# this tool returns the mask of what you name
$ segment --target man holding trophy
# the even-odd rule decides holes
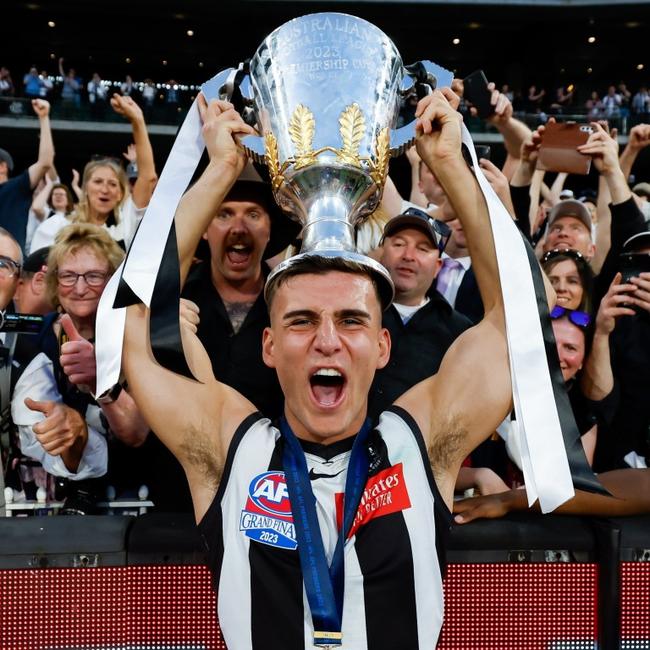
[[[291,21],[266,38],[250,64],[250,85],[241,84],[242,115],[226,100],[198,98],[202,137],[210,157],[206,170],[178,204],[173,221],[182,285],[198,242],[250,156],[267,163],[277,203],[302,223],[302,251],[273,269],[264,288],[271,321],[260,342],[265,363],[275,369],[285,397],[284,415],[275,426],[239,393],[215,380],[207,353],[191,330],[181,331],[188,376],[172,372],[156,362],[154,297],[132,283],[133,292],[152,308],[132,304],[126,312],[123,364],[130,391],[152,429],[178,458],[188,477],[197,522],[208,548],[217,596],[220,623],[228,649],[340,647],[355,650],[434,648],[442,625],[444,564],[441,540],[450,523],[454,484],[463,458],[498,426],[513,405],[508,349],[517,364],[516,343],[506,338],[506,309],[490,220],[493,210],[480,172],[476,177],[463,159],[463,121],[450,102],[458,100],[449,88],[437,89],[420,100],[412,129],[420,156],[441,183],[466,233],[485,310],[484,320],[461,335],[447,353],[437,374],[412,388],[374,422],[367,420],[368,393],[376,370],[388,363],[391,339],[381,324],[381,313],[392,301],[393,286],[386,268],[354,249],[354,225],[378,205],[390,157],[412,142],[396,125],[399,97],[407,85],[397,49],[377,28],[359,19],[341,14],[316,14]],[[570,475],[561,439],[542,441],[548,451],[560,440],[560,461],[550,456],[551,477],[538,471],[528,497],[550,510],[571,496],[564,487]],[[135,240],[120,281],[128,283],[149,263]],[[104,295],[104,315],[119,306],[118,273]],[[102,351],[98,333],[98,365],[117,356]],[[537,449],[530,439],[531,471],[535,471]],[[168,196],[164,171],[156,193]],[[161,264],[176,262],[174,246]],[[519,400],[531,388],[522,383],[516,392]],[[137,236],[147,234],[147,215]],[[185,140],[199,139],[195,129]]]
[[[457,471],[467,454],[496,428],[510,408],[511,392],[502,303],[488,216],[481,192],[461,154],[460,116],[438,90],[420,103],[418,152],[440,180],[458,214],[469,215],[463,222],[470,241],[481,243],[472,250],[486,309],[485,320],[462,336],[449,351],[437,375],[413,388],[385,413],[374,432],[366,431],[367,396],[376,369],[388,363],[391,341],[381,326],[382,300],[380,285],[389,281],[354,259],[305,255],[301,265],[272,276],[266,293],[270,302],[271,326],[264,334],[263,349],[265,362],[276,369],[285,397],[285,420],[281,426],[290,428],[311,474],[319,528],[309,533],[324,536],[321,547],[330,560],[337,544],[337,519],[341,519],[340,497],[349,494],[342,477],[352,456],[365,455],[365,477],[344,552],[343,648],[384,647],[388,630],[382,625],[366,625],[366,620],[382,621],[384,609],[403,644],[389,647],[433,647],[442,621],[441,569],[434,551],[436,540],[434,509],[450,510]],[[229,648],[257,647],[256,633],[266,636],[264,647],[301,648],[305,624],[316,612],[302,614],[301,562],[296,547],[297,516],[287,504],[291,490],[282,474],[282,448],[295,450],[240,394],[216,382],[208,359],[197,338],[184,331],[183,343],[190,367],[200,385],[157,366],[149,353],[146,310],[133,306],[127,318],[124,364],[131,391],[153,429],[178,457],[188,476],[197,519],[220,569],[220,620]],[[243,168],[246,156],[235,138],[252,132],[229,103],[215,101],[203,106],[203,133],[210,158],[208,168],[182,201],[175,216],[182,274],[188,271],[192,253],[215,211]],[[266,630],[250,630],[259,616],[269,619]],[[192,410],[178,411],[178,403],[193,404]],[[266,525],[267,530],[252,530],[253,523]],[[261,540],[245,534],[259,531]],[[337,636],[322,637],[333,645]],[[430,462],[436,482],[430,482]],[[221,545],[224,558],[215,557]],[[314,628],[314,632],[342,632]]]

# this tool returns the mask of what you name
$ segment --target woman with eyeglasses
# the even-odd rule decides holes
[[[85,481],[106,475],[108,459],[107,437],[111,434],[129,446],[138,446],[145,440],[148,430],[130,396],[118,383],[107,395],[94,396],[95,366],[93,345],[96,313],[102,292],[124,256],[123,251],[104,229],[94,225],[81,223],[71,225],[60,231],[49,254],[46,281],[47,291],[58,312],[47,317],[37,345],[40,351],[25,369],[16,385],[12,401],[12,415],[19,432],[21,453],[39,461],[49,473],[68,479],[73,488],[66,503],[67,512],[91,513],[98,486]]]
[[[557,298],[557,306],[572,310],[579,310],[584,312],[591,313],[594,276],[587,261],[579,252],[568,249],[563,250],[555,249],[544,254],[541,261],[542,267],[556,292]]]

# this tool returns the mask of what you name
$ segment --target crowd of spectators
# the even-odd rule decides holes
[[[121,81],[110,81],[102,78],[99,72],[94,72],[87,80],[80,76],[74,68],[66,67],[64,59],[60,57],[57,71],[53,73],[33,65],[21,80],[13,79],[10,70],[4,66],[0,67],[0,114],[26,115],[30,113],[27,104],[20,100],[43,99],[50,101],[56,116],[65,119],[90,119],[100,121],[111,118],[108,103],[114,92],[133,98],[141,107],[148,122],[155,121],[176,124],[191,103],[198,89],[195,85],[181,83],[171,78],[161,82],[154,82],[150,77],[136,83],[129,74]]]
[[[64,118],[78,118],[82,116],[94,119],[105,119],[108,99],[114,91],[133,98],[141,105],[148,121],[177,123],[192,102],[198,90],[197,86],[172,79],[154,82],[150,77],[137,82],[128,74],[123,81],[108,81],[95,71],[86,81],[73,69],[64,67],[64,59],[60,58],[55,73],[33,66],[25,73],[21,80],[13,80],[11,73],[6,67],[0,67],[0,100],[42,98],[51,102],[57,114]],[[600,84],[581,87],[571,84],[559,86],[553,90],[534,85],[515,90],[511,84],[501,84],[500,91],[513,105],[514,113],[532,124],[545,122],[549,116],[585,116],[590,119],[607,119],[623,133],[636,124],[648,121],[650,117],[650,94],[646,83],[630,89],[625,82],[611,83],[604,79]],[[10,111],[10,102],[0,101],[0,113]],[[19,102],[13,106],[13,113],[22,114],[25,108]]]
[[[37,334],[1,331],[5,365],[0,369],[3,478],[13,500],[64,500],[63,513],[93,513],[109,487],[119,495],[133,495],[146,484],[156,508],[191,509],[187,485],[180,467],[148,428],[125,384],[117,384],[105,394],[95,395],[94,323],[101,294],[129,246],[158,180],[146,124],[147,109],[159,95],[150,79],[139,85],[127,77],[116,94],[96,73],[86,85],[60,60],[60,77],[52,83],[33,66],[17,90],[6,68],[0,69],[0,94],[27,96],[40,122],[39,157],[26,171],[14,170],[11,154],[0,148],[0,307],[5,321],[10,313],[45,317]],[[479,166],[535,251],[558,300],[550,312],[560,368],[589,464],[600,474],[631,467],[644,472],[650,455],[650,412],[647,396],[650,385],[650,183],[627,184],[635,161],[650,143],[650,125],[635,124],[622,153],[606,119],[633,113],[641,121],[648,109],[648,91],[628,92],[623,84],[610,87],[602,99],[590,98],[593,133],[580,149],[598,171],[597,186],[573,194],[572,177],[535,168],[545,126],[532,130],[513,115],[519,101],[528,112],[568,113],[573,110],[573,88],[560,88],[550,104],[544,91],[533,86],[523,98],[490,85],[495,112],[487,121],[502,135],[508,157],[501,169],[483,156]],[[389,178],[381,206],[357,232],[358,249],[379,259],[390,272],[396,287],[396,301],[383,320],[395,343],[391,363],[377,375],[370,397],[371,413],[377,413],[419,380],[434,373],[455,338],[482,318],[483,309],[463,228],[435,177],[412,149],[407,155],[413,178],[410,197],[401,197]],[[251,166],[226,198],[207,231],[186,284],[180,319],[204,343],[216,377],[232,386],[273,418],[281,413],[282,397],[274,372],[262,364],[261,333],[269,323],[262,290],[268,271],[288,254],[297,228],[274,204],[270,190]],[[91,159],[69,188],[59,180],[49,118],[51,93],[71,109],[88,100],[95,119],[102,120],[111,112],[130,123],[134,142],[123,159]],[[489,500],[521,487],[521,458],[509,430],[512,418],[466,461],[458,483],[458,491],[475,490],[483,499],[459,502],[459,522],[521,506],[519,498]],[[163,96],[175,113],[182,100],[172,79]]]

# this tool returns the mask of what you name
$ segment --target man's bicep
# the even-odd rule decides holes
[[[499,324],[488,315],[480,324],[464,332],[449,349],[444,358],[434,382],[430,384],[431,424],[429,428],[431,439],[448,432],[438,431],[440,418],[435,414],[445,414],[444,422],[453,422],[456,430],[463,432],[461,455],[465,456],[492,433],[511,409],[512,391],[506,337]]]
[[[29,183],[31,189],[35,189],[39,182],[44,176],[48,168],[40,162],[36,162],[31,165],[28,169]]]

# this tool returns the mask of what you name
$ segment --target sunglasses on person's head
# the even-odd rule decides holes
[[[555,320],[566,316],[569,320],[572,323],[578,327],[583,328],[588,327],[591,321],[591,316],[586,312],[578,310],[572,310],[556,305],[550,313],[551,319]]]
[[[451,230],[447,224],[431,217],[429,214],[422,210],[411,207],[402,213],[403,216],[412,216],[420,218],[426,221],[434,230],[436,237],[438,250],[442,254],[446,246],[451,235]]]
[[[552,249],[554,250],[547,251],[542,257],[541,261],[543,264],[547,262],[560,256],[564,256],[572,259],[580,264],[587,265],[587,261],[582,254],[578,251],[571,249]]]

